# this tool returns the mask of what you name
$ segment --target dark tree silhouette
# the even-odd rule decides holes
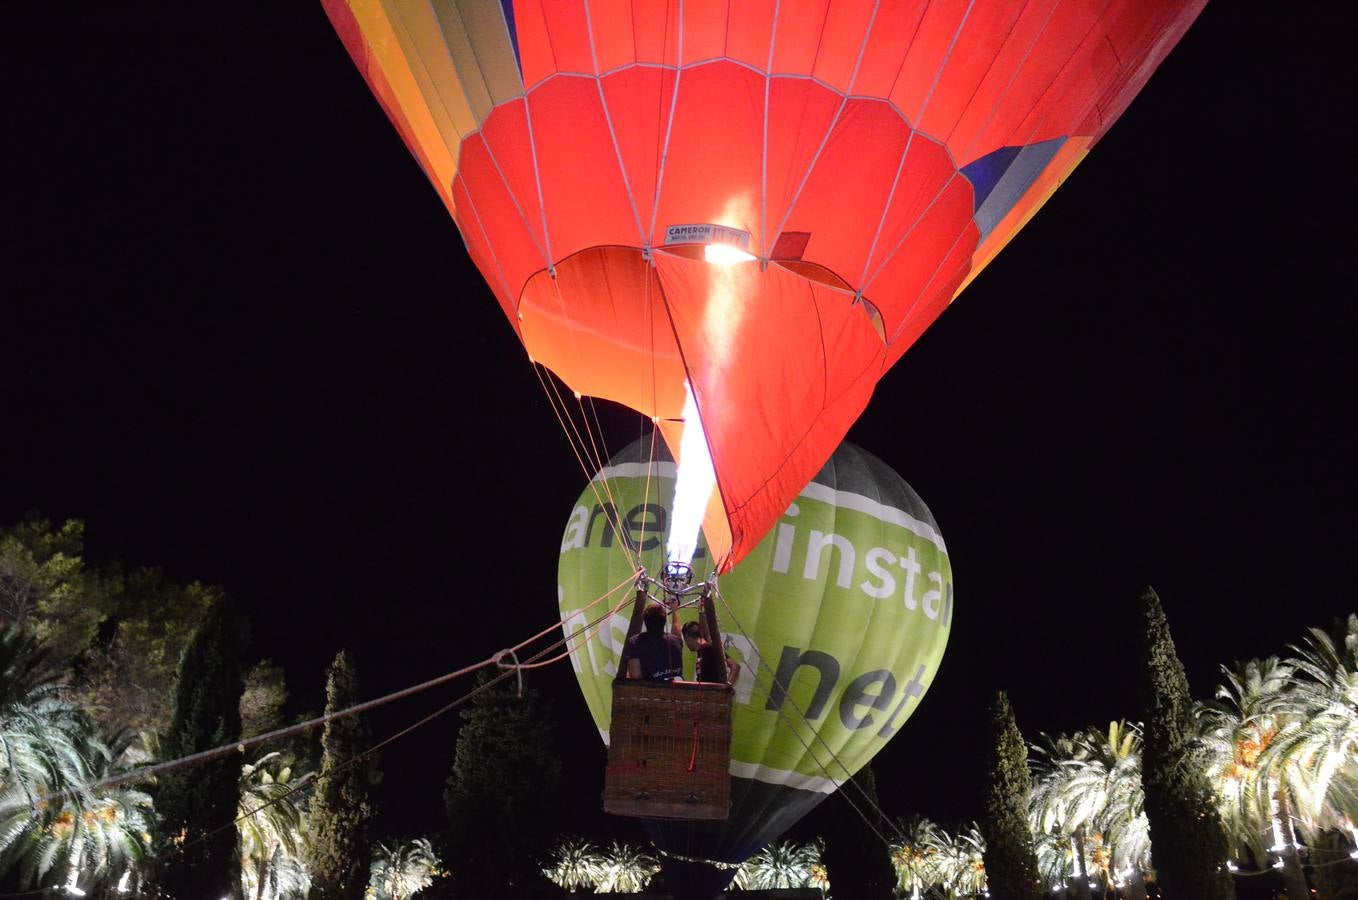
[[[161,823],[158,881],[163,892],[178,900],[238,895],[239,869],[236,828],[231,827],[237,813],[241,755],[233,751],[199,764],[170,772],[162,776],[155,800]],[[166,759],[174,759],[229,744],[240,739],[239,705],[242,689],[241,660],[247,638],[246,626],[223,597],[212,606],[184,650],[175,688],[173,714],[161,749]]]
[[[889,839],[890,827],[876,811],[880,807],[871,766],[867,764],[821,805],[820,832],[826,841],[823,859],[834,895],[872,900],[889,900],[893,897],[896,877],[884,839]]]
[[[990,707],[985,812],[981,825],[986,842],[984,860],[991,896],[997,900],[1040,900],[1042,895],[1033,838],[1028,819],[1031,779],[1027,761],[1027,749],[1006,693],[997,691]]]
[[[534,691],[528,689],[520,698],[510,682],[485,688],[461,714],[462,720],[456,743],[453,766],[444,794],[450,826],[448,863],[458,897],[516,897],[555,896],[555,889],[541,874],[540,867],[558,827],[561,766],[547,714]],[[484,688],[488,680],[483,674],[477,685]]]
[[[1142,777],[1154,866],[1166,896],[1205,900],[1233,900],[1235,894],[1232,879],[1226,867],[1230,846],[1195,746],[1194,709],[1184,668],[1178,658],[1161,602],[1153,589],[1147,587],[1141,597],[1141,643],[1138,669],[1145,726]]]
[[[314,890],[325,900],[361,900],[368,882],[371,851],[370,829],[375,810],[370,791],[380,778],[375,755],[358,758],[370,745],[368,729],[358,716],[350,716],[327,722],[322,733],[322,758],[310,810],[312,845],[310,858]],[[328,667],[326,689],[326,715],[330,714],[361,702],[356,672],[350,655],[342,650]]]

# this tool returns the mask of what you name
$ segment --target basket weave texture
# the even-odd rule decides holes
[[[648,818],[718,821],[728,818],[730,803],[730,758],[732,691],[728,685],[688,682],[617,681],[613,686],[612,713],[603,809],[612,814]]]

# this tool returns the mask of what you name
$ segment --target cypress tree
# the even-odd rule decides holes
[[[1225,865],[1229,856],[1229,841],[1218,814],[1215,800],[1195,748],[1194,709],[1184,668],[1178,657],[1159,598],[1148,586],[1141,596],[1142,638],[1138,668],[1145,726],[1142,779],[1154,863],[1158,882],[1167,896],[1212,900],[1234,900],[1234,885]]]
[[[324,900],[361,900],[368,882],[371,848],[369,831],[375,811],[370,794],[379,777],[375,757],[370,756],[356,762],[351,761],[369,748],[369,730],[358,716],[350,716],[327,722],[322,733],[322,758],[310,809],[312,844],[310,859],[313,888]],[[326,715],[360,703],[357,678],[351,655],[342,650],[327,669]]]
[[[819,830],[824,835],[825,847],[822,857],[834,896],[858,898],[862,900],[890,900],[894,895],[896,877],[888,848],[882,840],[888,836],[888,825],[876,811],[880,806],[875,786],[875,776],[870,765],[865,765],[823,804],[824,813]]]
[[[1040,900],[1042,893],[1033,837],[1028,816],[1031,791],[1031,778],[1027,761],[1027,749],[1006,693],[997,691],[990,707],[985,810],[982,828],[986,842],[984,861],[991,896],[997,900]]]
[[[155,802],[163,823],[158,881],[163,893],[178,900],[238,896],[239,866],[236,829],[231,825],[237,814],[242,757],[233,751],[204,763],[169,772],[161,780]],[[246,639],[246,625],[236,617],[225,598],[219,597],[187,644],[179,666],[171,722],[161,749],[168,760],[230,744],[240,738],[239,702],[243,688],[241,659]]]
[[[526,690],[521,698],[508,681],[482,690],[462,712],[451,772],[444,795],[449,824],[449,864],[458,898],[518,898],[557,895],[551,884],[541,875],[541,863],[555,834],[560,811],[561,764],[548,715],[534,690]],[[483,688],[490,679],[484,672],[478,676],[477,685]]]

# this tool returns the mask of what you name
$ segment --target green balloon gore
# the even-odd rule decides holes
[[[729,864],[739,862],[774,839],[864,765],[900,730],[937,676],[953,617],[953,576],[943,539],[929,509],[900,476],[871,454],[845,442],[749,556],[720,579],[716,608],[727,653],[742,667],[734,686],[731,818],[724,824],[683,831],[683,846],[671,850]],[[644,437],[610,460],[581,495],[569,517],[561,545],[558,594],[563,629],[578,649],[571,658],[580,688],[605,743],[608,739],[612,682],[627,633],[637,555],[652,577],[663,569],[676,467],[667,457],[648,462],[651,441]],[[713,563],[702,541],[693,563],[695,582],[712,572]],[[684,653],[685,677],[693,677],[694,654]],[[697,609],[685,609],[680,619],[697,619]]]

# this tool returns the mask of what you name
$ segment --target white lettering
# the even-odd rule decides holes
[[[922,598],[922,602],[924,614],[930,619],[937,620],[939,615],[942,583],[942,576],[937,572],[929,572],[927,576],[930,583],[939,587],[926,591]]]
[[[877,585],[867,579],[860,584],[860,589],[868,595],[876,599],[883,599],[891,596],[896,591],[896,582],[893,574],[881,565],[882,561],[889,565],[894,564],[897,558],[889,549],[874,546],[865,556],[865,565],[872,577],[878,579]]]
[[[778,534],[772,566],[772,571],[785,575],[789,569],[795,536],[795,525],[791,523],[781,523],[778,527]],[[800,511],[795,503],[789,506],[784,516],[795,517]]]
[[[855,548],[847,538],[833,533],[828,534],[813,529],[810,533],[806,560],[803,571],[803,577],[810,580],[819,579],[820,564],[824,556],[824,550],[828,547],[834,547],[840,554],[839,567],[836,583],[839,587],[846,588],[851,587],[855,558]]]
[[[909,546],[905,556],[899,558],[899,564],[905,571],[904,604],[906,609],[913,610],[917,608],[917,600],[915,596],[915,578],[922,570],[914,546]]]
[[[578,506],[573,510],[567,526],[561,546],[561,553],[573,549],[586,547],[587,538],[587,528],[589,517],[589,509],[584,506]]]

